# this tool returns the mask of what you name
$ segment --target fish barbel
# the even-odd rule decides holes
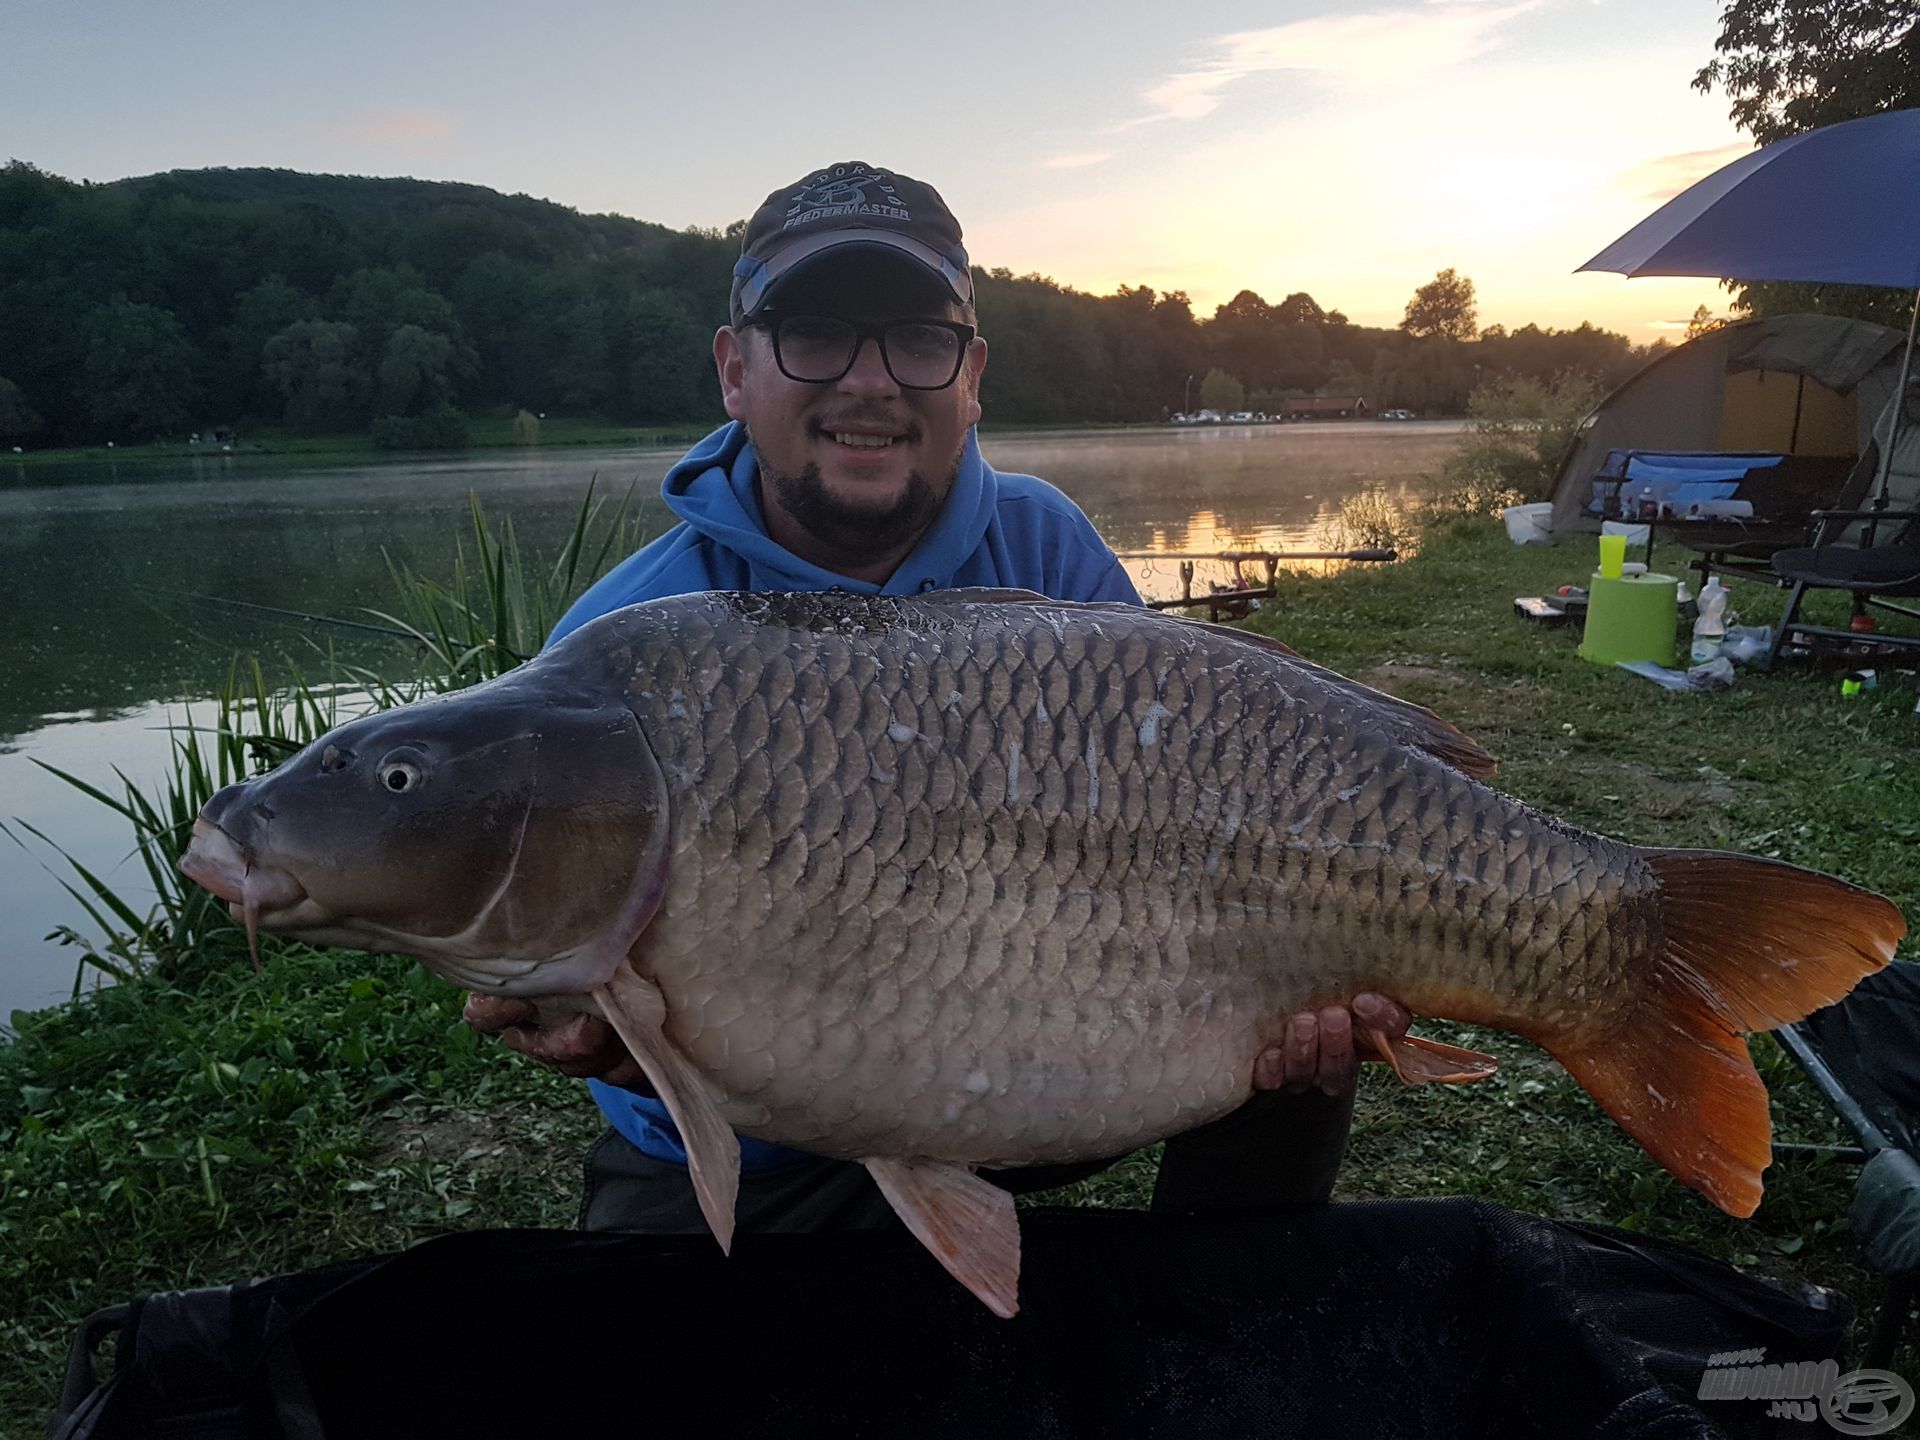
[[[1010,1199],[971,1170],[1111,1157],[1222,1116],[1248,1098],[1254,1060],[1296,1012],[1379,990],[1420,1013],[1518,1032],[1544,1047],[1667,1170],[1733,1214],[1752,1213],[1771,1149],[1766,1095],[1741,1038],[1830,1004],[1891,957],[1906,926],[1887,900],[1823,875],[1751,856],[1637,847],[1569,827],[1487,787],[1492,759],[1429,712],[1344,679],[1259,636],[1125,606],[1059,604],[1018,592],[957,591],[912,598],[707,593],[645,603],[604,616],[498,681],[345,724],[270,774],[221,791],[205,809],[182,867],[257,927],[322,942],[408,954],[463,987],[599,1010],[632,1050],[687,1140],[694,1186],[716,1237],[729,1243],[739,1160],[733,1131],[865,1164],[914,1234],[999,1314],[1015,1310],[1019,1239]],[[1476,1078],[1487,1057],[1382,1035],[1377,1050],[1408,1080]]]

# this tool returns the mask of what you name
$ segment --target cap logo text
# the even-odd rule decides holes
[[[813,175],[797,189],[781,229],[789,230],[823,220],[861,218],[911,222],[911,211],[900,202],[887,174],[863,166],[839,167]]]

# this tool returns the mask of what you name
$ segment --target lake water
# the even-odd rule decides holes
[[[0,468],[0,817],[31,823],[131,898],[142,893],[126,824],[32,763],[39,760],[116,791],[115,769],[144,784],[166,773],[169,729],[220,688],[235,654],[308,654],[315,638],[361,664],[405,664],[393,642],[347,630],[271,620],[219,600],[350,619],[395,604],[384,554],[430,575],[449,575],[455,538],[467,532],[470,493],[497,519],[511,515],[525,547],[550,554],[565,538],[590,479],[618,493],[636,481],[661,529],[670,518],[657,500],[657,482],[680,453],[680,448],[504,451],[447,459],[320,465],[264,457],[211,455],[189,461]],[[1342,499],[1372,485],[1401,501],[1452,445],[1457,423],[1356,423],[984,437],[983,450],[998,469],[1040,474],[1076,498],[1116,550],[1157,553],[1317,548]],[[44,845],[0,837],[0,1016],[66,998],[78,955],[42,939],[58,924],[86,929],[82,912],[57,882],[67,867]],[[1149,598],[1180,593],[1176,562],[1150,559],[1128,562]]]

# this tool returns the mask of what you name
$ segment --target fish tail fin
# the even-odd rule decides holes
[[[1777,1028],[1842,998],[1860,979],[1888,963],[1907,927],[1896,908],[1882,897],[1822,874],[1775,861],[1717,852],[1652,850],[1644,853],[1663,887],[1663,948],[1653,959],[1647,986],[1623,1021],[1606,1031],[1541,1042],[1614,1119],[1671,1173],[1733,1215],[1749,1216],[1759,1205],[1762,1172],[1771,1159],[1771,1129],[1766,1095],[1741,1033]]]

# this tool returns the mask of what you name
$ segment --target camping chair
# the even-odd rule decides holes
[[[1840,1158],[1862,1164],[1850,1212],[1850,1224],[1870,1268],[1887,1279],[1886,1299],[1869,1336],[1862,1367],[1885,1369],[1907,1319],[1920,1279],[1920,1143],[1920,997],[1920,965],[1897,962],[1866,978],[1843,1000],[1775,1033],[1858,1139],[1860,1149],[1838,1149]],[[1779,1150],[1834,1150],[1830,1147],[1779,1146]]]
[[[1818,506],[1838,503],[1856,462],[1851,457],[1767,452],[1702,452],[1613,450],[1593,480],[1591,512],[1649,527],[1644,559],[1652,568],[1655,544],[1662,540],[1676,541],[1696,555],[1690,567],[1698,572],[1700,586],[1715,572],[1781,584],[1766,562],[1780,548],[1808,545],[1813,533],[1812,511]],[[1746,512],[1728,511],[1729,501]],[[1647,507],[1657,507],[1658,515],[1646,514]]]
[[[1794,633],[1808,638],[1810,644],[1826,638],[1885,646],[1920,649],[1920,636],[1882,635],[1877,631],[1870,612],[1877,608],[1920,620],[1920,609],[1892,603],[1894,599],[1920,596],[1920,510],[1817,510],[1814,541],[1809,547],[1781,550],[1772,556],[1771,568],[1789,588],[1789,598],[1763,666],[1770,668]],[[1853,598],[1853,619],[1847,629],[1814,625],[1797,619],[1807,591],[1816,589],[1848,590]]]

